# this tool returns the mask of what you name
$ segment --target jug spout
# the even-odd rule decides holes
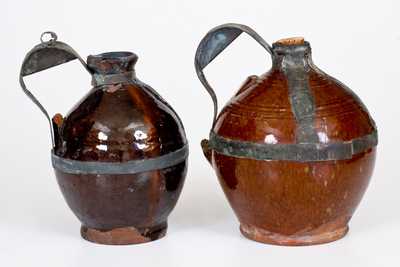
[[[293,37],[279,40],[273,43],[272,49],[274,53],[273,60],[273,68],[278,69],[293,69],[304,68],[308,69],[312,67],[311,47],[308,41],[304,41],[304,37]]]
[[[100,54],[88,56],[87,61],[88,67],[93,73],[92,85],[96,87],[97,86],[114,84],[119,82],[123,83],[130,82],[131,80],[136,78],[134,67],[138,59],[137,55],[131,52],[109,52]]]
[[[131,52],[107,52],[102,54],[94,55],[89,55],[87,59],[87,63],[89,67],[94,73],[106,75],[111,74],[116,74],[134,71],[134,66],[138,59],[137,55]]]

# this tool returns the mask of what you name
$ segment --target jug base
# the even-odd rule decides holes
[[[116,228],[109,230],[101,230],[88,227],[81,225],[81,236],[86,240],[95,243],[107,245],[124,245],[137,244],[149,242],[157,240],[165,236],[167,229],[167,225],[166,223],[158,227],[154,227],[140,231],[134,227],[126,227]]]
[[[335,229],[329,230],[324,232],[312,233],[306,233],[302,235],[293,235],[289,236],[276,233],[254,226],[246,224],[241,224],[240,229],[241,233],[247,238],[258,242],[270,244],[274,245],[289,246],[301,246],[314,245],[332,242],[342,238],[346,235],[349,229],[348,225]]]

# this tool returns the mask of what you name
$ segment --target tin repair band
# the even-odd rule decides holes
[[[132,160],[124,162],[102,162],[73,160],[60,157],[55,155],[53,151],[51,155],[52,159],[52,164],[55,169],[62,172],[72,174],[133,174],[150,171],[163,169],[171,167],[184,161],[188,155],[188,144],[177,150],[161,156],[147,159]]]

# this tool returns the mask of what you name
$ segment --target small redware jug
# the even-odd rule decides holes
[[[240,229],[243,235],[250,239],[261,242],[280,245],[311,245],[334,241],[344,236],[348,230],[348,224],[368,185],[374,166],[377,141],[377,129],[366,108],[361,101],[349,88],[316,67],[312,61],[310,44],[302,38],[289,38],[275,42],[272,47],[250,28],[239,24],[225,24],[211,30],[200,43],[196,53],[195,65],[198,76],[210,95],[214,103],[214,118],[209,139],[201,141],[204,153],[216,172],[223,190],[240,222]],[[260,76],[250,76],[217,116],[217,102],[216,95],[203,74],[203,69],[220,53],[243,32],[247,33],[265,48],[272,56],[272,69]]]
[[[25,93],[41,110],[49,120],[53,147],[51,153],[52,162],[59,186],[69,206],[82,223],[81,232],[82,237],[90,241],[103,244],[131,244],[147,242],[161,238],[166,234],[168,216],[174,207],[182,189],[187,169],[188,148],[183,126],[175,111],[150,87],[137,79],[133,69],[138,57],[132,52],[111,52],[87,57],[87,63],[68,45],[58,41],[55,33],[45,32],[51,35],[50,41],[43,41],[28,53],[22,65],[20,76],[20,83]],[[65,63],[77,58],[92,76],[93,87],[79,103],[64,117],[57,113],[51,120],[45,109],[26,87],[22,77]]]

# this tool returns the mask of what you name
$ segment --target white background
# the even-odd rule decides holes
[[[32,1],[2,0],[0,4],[0,89],[0,266],[256,266],[399,266],[400,209],[399,145],[400,5],[398,0],[362,1],[216,1],[99,1]],[[360,96],[377,122],[380,139],[376,168],[366,195],[351,221],[349,234],[342,240],[329,244],[310,247],[282,247],[260,244],[246,239],[240,235],[237,221],[225,198],[214,173],[204,158],[199,146],[200,140],[208,135],[212,117],[212,102],[196,77],[193,65],[194,54],[199,41],[210,28],[226,22],[236,22],[250,25],[269,42],[286,37],[303,36],[312,44],[314,61],[318,66],[346,84]],[[19,68],[25,54],[38,43],[40,34],[47,29],[58,33],[60,40],[69,43],[83,56],[109,51],[127,50],[138,53],[137,74],[140,79],[154,87],[175,109],[183,120],[191,147],[189,171],[182,195],[169,221],[168,237],[155,242],[131,246],[107,246],[90,243],[80,238],[79,231],[80,223],[68,208],[58,188],[50,163],[50,139],[47,122],[40,112],[21,91],[18,81]],[[269,57],[258,44],[243,35],[207,69],[206,74],[217,91],[221,103],[225,103],[247,76],[266,72],[271,64]],[[58,112],[65,114],[90,88],[90,78],[77,61],[27,78],[27,84],[49,110],[51,114]]]

